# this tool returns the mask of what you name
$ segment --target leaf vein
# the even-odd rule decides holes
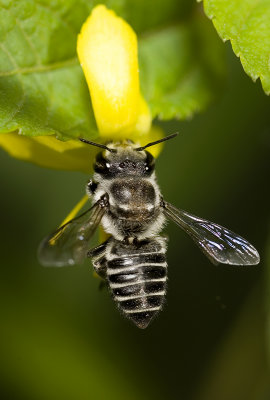
[[[19,28],[21,31],[25,39],[31,48],[34,54],[37,61],[37,64],[40,66],[42,64],[41,59],[37,51],[30,38],[23,27],[22,26],[20,22],[16,17],[15,19],[16,23]]]
[[[44,5],[46,4],[41,4],[40,2],[36,0],[36,3],[38,7],[42,8],[48,12],[49,13],[56,17],[56,19],[62,23],[76,36],[77,36],[78,32],[64,19],[58,15],[56,11],[55,12],[47,6]]]
[[[8,51],[5,52],[10,56],[10,60],[14,60],[13,64],[15,64],[16,68],[16,69],[8,71],[4,71],[0,72],[0,77],[7,77],[22,74],[29,74],[33,73],[46,72],[67,67],[79,65],[78,58],[76,57],[62,61],[45,65],[36,65],[31,67],[19,68],[14,59],[9,55]]]
[[[18,77],[21,84],[22,96],[18,104],[17,103],[17,108],[14,109],[13,113],[11,113],[9,118],[6,122],[5,120],[5,125],[7,125],[15,116],[22,108],[24,104],[25,100],[25,93],[23,81],[21,76]],[[16,67],[18,67],[18,65],[16,62],[16,61],[11,54],[7,49],[3,43],[0,43],[0,45],[3,51],[6,53],[10,60],[12,64]]]
[[[0,45],[2,49],[7,55],[14,67],[18,69],[19,67],[15,59],[9,51],[2,42],[1,44],[0,42]]]

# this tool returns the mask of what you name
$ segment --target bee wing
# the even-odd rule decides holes
[[[190,236],[209,259],[215,264],[222,263],[236,265],[254,265],[260,263],[260,257],[256,249],[248,242],[244,238],[221,226],[212,222],[200,218],[178,209],[169,203],[164,201],[164,214],[173,221]]]
[[[106,210],[102,202],[97,201],[92,207],[82,214],[63,225],[50,235],[43,240],[40,245],[38,251],[38,259],[43,266],[55,266],[59,267],[68,265],[81,264],[86,257],[89,246],[89,242],[100,222]]]

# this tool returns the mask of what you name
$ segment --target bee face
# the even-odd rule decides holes
[[[155,166],[155,162],[153,156],[147,151],[138,152],[130,146],[126,148],[119,146],[114,154],[108,151],[98,153],[94,165],[94,171],[102,176],[103,179],[111,179],[117,177],[126,176],[149,177],[151,176],[154,170]]]

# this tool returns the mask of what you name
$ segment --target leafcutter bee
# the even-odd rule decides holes
[[[41,243],[39,250],[39,261],[46,266],[62,266],[82,263],[86,257],[90,257],[97,274],[106,281],[113,298],[124,315],[131,320],[140,328],[145,328],[161,309],[164,303],[167,283],[166,239],[160,235],[166,219],[173,221],[188,234],[213,264],[251,265],[258,264],[260,260],[259,255],[255,248],[243,238],[222,226],[195,216],[177,208],[163,199],[156,179],[154,158],[146,149],[151,146],[177,136],[174,134],[141,147],[128,140],[119,143],[99,144],[83,139],[79,139],[85,143],[102,148],[95,161],[93,178],[88,182],[86,191],[93,204],[87,211],[63,225]],[[93,249],[89,249],[91,239],[100,223],[110,236],[108,240]]]

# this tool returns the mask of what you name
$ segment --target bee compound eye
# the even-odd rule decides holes
[[[105,173],[110,170],[111,165],[105,157],[103,157],[102,153],[99,153],[96,158],[96,162],[95,163],[94,168],[96,172]]]
[[[147,174],[152,174],[150,173],[154,170],[155,166],[155,160],[153,156],[148,152],[146,150],[146,158],[144,164],[144,169]]]

